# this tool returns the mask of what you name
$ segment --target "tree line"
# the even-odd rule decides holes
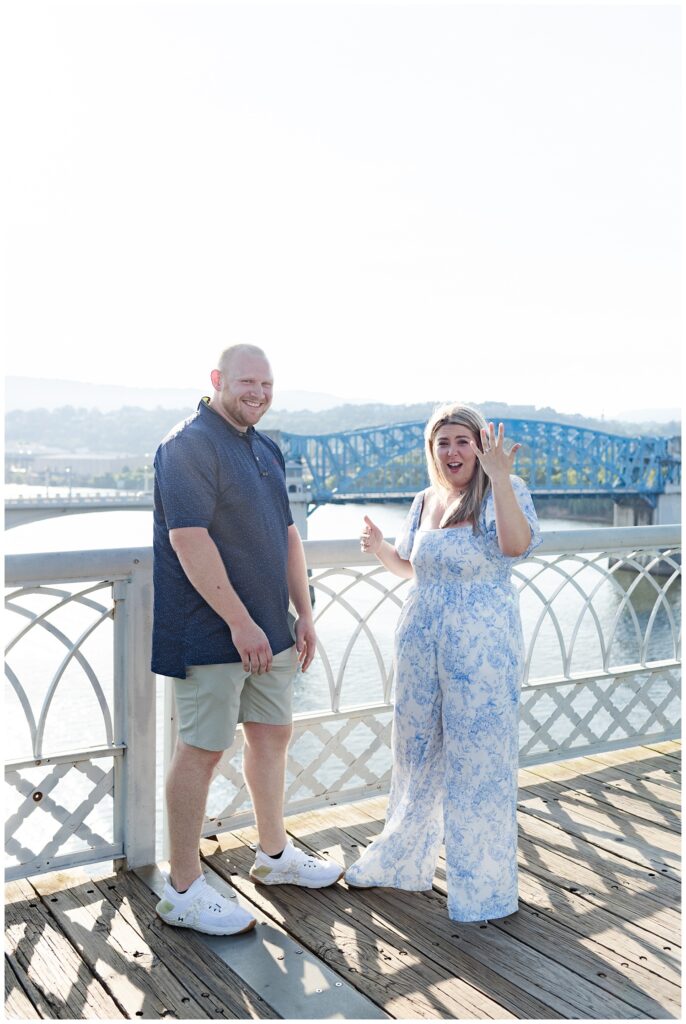
[[[173,426],[193,413],[193,409],[180,409],[125,407],[114,412],[66,406],[53,410],[40,409],[12,410],[6,414],[6,448],[33,447],[63,452],[85,452],[142,455],[153,451]],[[264,429],[306,434],[321,434],[393,423],[427,420],[435,408],[435,402],[404,405],[370,403],[366,404],[348,404],[320,412],[270,410],[259,424]],[[562,422],[582,428],[602,430],[623,435],[645,434],[660,436],[676,436],[680,431],[680,423],[628,423],[561,414],[550,408],[537,409],[531,406],[519,406],[493,402],[477,405],[488,419],[526,418]]]

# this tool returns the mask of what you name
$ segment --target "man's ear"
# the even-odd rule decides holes
[[[216,369],[211,371],[210,377],[214,390],[218,392],[221,391],[222,383],[222,374],[220,370]]]

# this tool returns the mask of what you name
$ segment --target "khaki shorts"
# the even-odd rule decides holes
[[[292,686],[298,666],[296,646],[292,647],[274,656],[270,672],[260,675],[247,672],[241,663],[215,664],[187,667],[187,679],[173,678],[175,700],[179,735],[186,744],[204,749],[216,751],[228,749],[232,744],[237,722],[257,722],[276,725],[292,724]]]

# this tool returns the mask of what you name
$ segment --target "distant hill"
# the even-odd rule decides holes
[[[146,410],[167,409],[193,411],[203,393],[209,393],[209,381],[201,382],[197,388],[169,389],[159,389],[96,384],[67,380],[56,380],[26,377],[6,377],[5,411],[40,409],[52,410],[67,406],[86,409],[96,409],[104,413],[121,409],[128,406]],[[280,391],[275,400],[276,408],[289,411],[306,410],[315,412],[343,404],[345,400],[341,397],[324,393],[301,391]]]
[[[185,418],[195,409],[197,395],[193,395],[193,402],[175,409],[158,407],[151,409],[130,406],[108,411],[71,406],[48,409],[12,409],[6,415],[6,446],[8,453],[19,450],[85,453],[112,453],[140,456],[153,452],[162,438],[176,423]],[[398,422],[425,421],[436,406],[432,403],[409,405],[368,404],[342,404],[319,412],[305,411],[270,410],[261,421],[261,427],[289,432],[318,434]],[[541,409],[530,406],[510,406],[504,403],[483,403],[480,407],[487,419],[529,418],[567,423],[577,426],[623,434],[678,435],[680,427],[679,422],[631,424],[561,414],[550,408]]]
[[[261,422],[264,427],[284,430],[295,433],[327,433],[350,429],[394,423],[427,420],[436,407],[436,403],[429,402],[410,405],[368,404],[347,404],[316,413],[270,410]],[[680,432],[680,421],[678,415],[673,419],[642,422],[627,422],[588,417],[577,414],[560,413],[550,407],[537,407],[530,405],[512,405],[502,402],[491,401],[482,403],[469,403],[482,412],[487,420],[524,419],[551,421],[579,427],[624,435],[677,436]]]
[[[671,408],[661,409],[645,409],[624,411],[617,415],[617,419],[621,421],[641,423],[640,422],[666,423],[673,422],[680,422],[681,416],[681,410],[678,408]]]

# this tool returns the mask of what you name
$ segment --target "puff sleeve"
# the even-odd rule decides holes
[[[531,494],[523,480],[519,476],[510,476],[512,486],[520,508],[528,522],[531,530],[531,542],[521,555],[515,556],[502,555],[502,557],[514,561],[527,558],[541,543],[542,537],[537,515]],[[495,508],[493,494],[489,491],[482,513],[482,527],[487,535],[492,538],[497,546],[497,536],[495,520]]]
[[[423,504],[424,492],[420,492],[415,497],[411,507],[401,528],[395,540],[395,549],[400,557],[409,561],[414,542],[414,538],[419,524]]]

